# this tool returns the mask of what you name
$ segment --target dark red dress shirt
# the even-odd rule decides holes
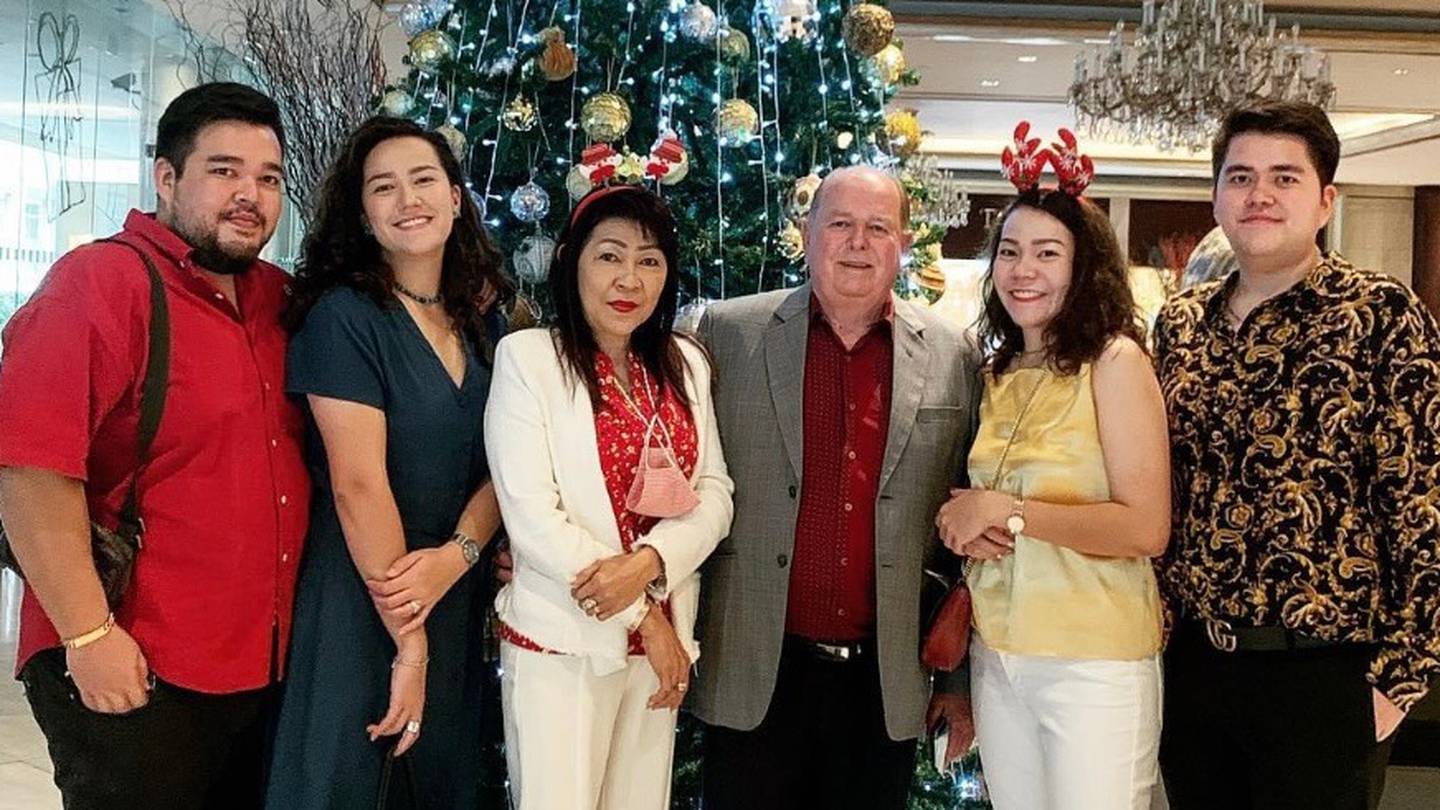
[[[262,688],[284,667],[298,559],[308,523],[310,483],[302,457],[302,414],[284,395],[286,336],[278,319],[287,297],[287,275],[263,261],[235,277],[238,309],[193,265],[188,244],[150,215],[132,210],[119,237],[151,256],[164,279],[171,322],[171,364],[166,408],[151,453],[139,479],[140,509],[147,528],[132,581],[116,620],[135,638],[157,677],[185,688],[213,694]],[[0,378],[0,466],[36,467],[84,481],[91,518],[113,527],[134,467],[140,381],[144,374],[150,313],[148,280],[138,256],[126,246],[100,243],[75,249],[61,258],[4,330]],[[59,645],[59,637],[28,586],[22,604],[17,668],[39,650]]]
[[[848,352],[812,297],[803,386],[803,473],[788,596],[786,632],[819,641],[855,641],[874,634],[875,620],[875,514],[879,481],[889,426],[893,363],[892,312],[891,308]]]

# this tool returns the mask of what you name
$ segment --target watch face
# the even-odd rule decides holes
[[[474,565],[478,560],[480,556],[480,552],[478,546],[474,541],[466,540],[461,540],[460,544],[465,561],[469,565]]]
[[[1023,517],[1016,515],[1012,515],[1007,519],[1006,524],[1007,529],[1014,535],[1019,535],[1024,531],[1026,523]]]

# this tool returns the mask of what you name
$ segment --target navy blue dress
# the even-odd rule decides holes
[[[365,404],[386,412],[387,470],[409,551],[446,543],[467,501],[488,476],[483,443],[482,420],[491,371],[467,340],[464,381],[458,388],[410,315],[397,301],[381,306],[355,289],[339,287],[323,295],[288,348],[287,392],[297,397],[311,394]],[[315,487],[310,526],[296,593],[290,653],[267,792],[267,807],[287,810],[375,808],[386,754],[397,738],[371,742],[364,728],[385,716],[394,648],[348,551],[336,512],[323,445],[311,415],[307,422],[307,456]],[[426,622],[430,657],[422,735],[391,776],[398,787],[412,774],[421,808],[474,808],[478,801],[478,762],[481,754],[482,626],[486,588],[476,568],[463,577],[433,609]],[[391,790],[390,808],[410,806],[408,790]]]

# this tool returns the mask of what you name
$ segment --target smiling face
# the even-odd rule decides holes
[[[993,280],[996,293],[1007,313],[1024,334],[1026,351],[1042,349],[1045,329],[1061,310],[1071,284],[1075,251],[1075,237],[1059,219],[1039,209],[1023,205],[1016,208],[1004,222],[993,265]]]
[[[160,220],[194,248],[194,260],[208,271],[224,274],[239,273],[250,267],[275,230],[283,208],[282,150],[275,132],[270,127],[235,121],[220,121],[201,128],[182,167],[176,167],[163,158],[155,160],[155,178]]]
[[[824,182],[805,225],[806,261],[810,271],[814,292],[823,309],[833,311],[836,307],[878,309],[888,300],[900,268],[900,256],[910,246],[911,236],[902,220],[902,191],[894,180],[874,169],[864,167],[835,170]]]
[[[362,204],[365,218],[388,263],[394,266],[396,257],[442,256],[460,206],[460,189],[450,183],[433,146],[420,137],[394,137],[376,145],[366,158],[363,169]]]
[[[611,218],[602,221],[593,228],[578,257],[578,284],[582,310],[598,345],[603,349],[627,345],[631,334],[654,314],[664,287],[669,268],[665,256],[655,238],[630,219]]]
[[[1258,270],[1295,267],[1316,254],[1315,234],[1331,219],[1337,189],[1332,185],[1323,186],[1303,139],[1293,135],[1250,132],[1238,135],[1230,141],[1214,191],[1214,214],[1243,268]]]

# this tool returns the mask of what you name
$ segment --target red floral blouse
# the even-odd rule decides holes
[[[687,478],[693,476],[698,460],[698,434],[693,418],[672,387],[667,386],[662,397],[656,380],[651,377],[638,357],[632,353],[628,358],[633,395],[628,397],[616,376],[613,363],[603,352],[596,352],[595,365],[600,387],[601,403],[594,416],[600,464],[623,548],[627,552],[654,527],[658,519],[633,513],[625,505],[628,493],[636,477],[647,427],[658,403],[661,422],[668,431],[680,468]],[[538,652],[561,653],[543,647],[501,622],[500,638],[525,649]],[[638,631],[629,637],[629,655],[645,655]],[[651,436],[650,446],[664,446],[665,436],[657,425]],[[668,602],[660,606],[669,615]]]

